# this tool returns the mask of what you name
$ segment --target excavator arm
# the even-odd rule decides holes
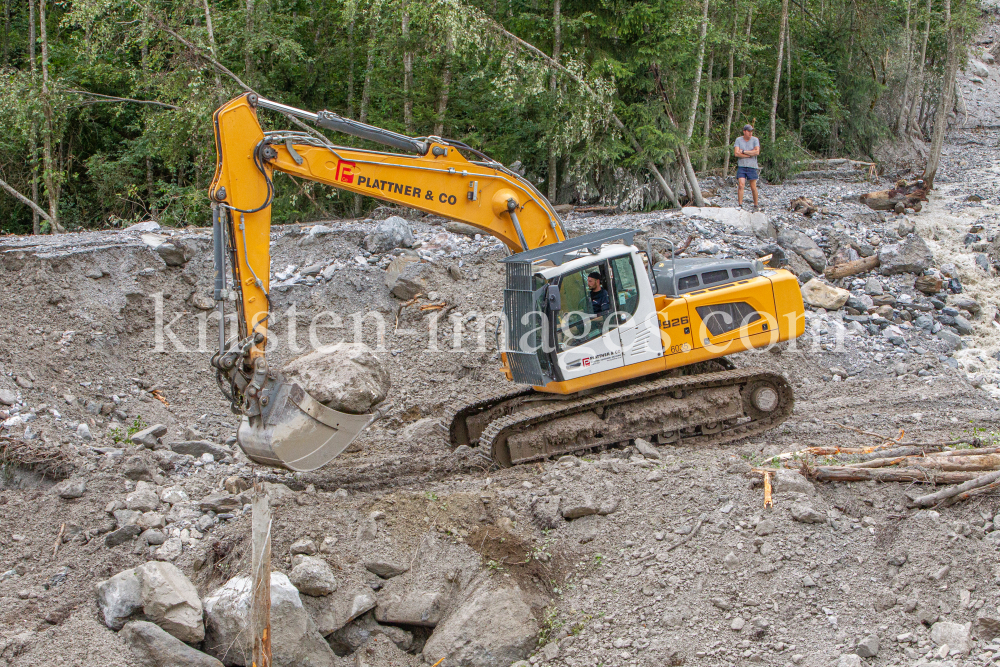
[[[220,349],[213,359],[223,391],[230,398],[235,412],[245,415],[238,437],[246,454],[259,462],[302,470],[313,470],[339,454],[370,421],[370,416],[346,415],[325,407],[296,385],[290,385],[268,367],[264,354],[269,306],[271,204],[274,196],[273,176],[276,171],[463,222],[498,238],[514,253],[563,241],[567,238],[561,220],[547,200],[529,182],[493,160],[463,144],[437,137],[412,138],[323,111],[315,114],[269,101],[249,92],[229,102],[214,112],[217,164],[209,193],[213,204],[213,232],[215,240],[215,295],[220,310]],[[290,131],[264,132],[256,116],[261,108],[394,148],[408,154],[336,146],[317,133]],[[235,342],[227,341],[224,326],[225,302],[233,299],[238,311],[239,336]],[[227,287],[226,260],[232,269],[232,288]]]

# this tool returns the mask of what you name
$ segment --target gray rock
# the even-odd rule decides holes
[[[92,441],[93,437],[90,430],[88,425],[85,423],[80,423],[76,430],[76,434],[78,438],[84,441]]]
[[[165,518],[162,513],[150,511],[144,513],[138,517],[135,523],[142,529],[144,530],[152,528],[163,528],[165,525]]]
[[[198,293],[193,293],[189,299],[189,302],[195,309],[203,311],[210,311],[215,309],[217,305],[214,298],[206,294]]]
[[[202,617],[203,606],[197,591],[193,584],[177,567],[170,563],[155,561],[150,561],[135,569],[135,573],[140,583],[144,615],[172,635],[184,642],[193,643],[202,641],[206,637]]]
[[[330,634],[327,638],[329,644],[337,654],[346,656],[358,651],[361,647],[365,647],[364,655],[366,660],[371,660],[372,667],[376,665],[406,666],[411,664],[412,657],[398,654],[402,651],[409,650],[413,645],[413,634],[395,626],[386,626],[378,624],[370,614],[364,614]],[[390,655],[386,656],[387,651]]]
[[[755,534],[759,536],[766,536],[772,534],[777,531],[777,525],[770,519],[763,519],[755,526]]]
[[[159,506],[160,501],[155,489],[149,482],[138,481],[135,490],[126,497],[126,505],[127,509],[139,512],[147,512],[155,510]]]
[[[206,440],[196,440],[192,441],[183,441],[169,444],[169,448],[176,453],[191,456],[198,458],[205,454],[211,454],[215,460],[220,460],[226,456],[230,455],[230,451],[223,446]]]
[[[157,424],[137,432],[130,437],[130,441],[134,444],[141,445],[149,449],[154,449],[160,443],[160,439],[166,434],[168,430],[166,426],[161,424]]]
[[[130,541],[140,534],[142,530],[135,524],[122,527],[106,534],[104,542],[106,547],[112,548]]]
[[[960,335],[971,335],[975,332],[972,324],[968,319],[961,315],[954,315],[955,327]]]
[[[973,315],[975,315],[981,312],[981,305],[974,299],[965,295],[953,295],[948,300],[948,305],[958,309],[966,310]]]
[[[214,493],[202,499],[199,503],[199,509],[204,512],[212,511],[218,514],[232,512],[242,508],[242,502],[237,496],[233,496],[226,492]]]
[[[544,529],[553,529],[558,527],[564,523],[564,518],[560,512],[561,496],[557,495],[546,495],[544,496],[538,496],[532,506],[532,515],[540,527]]]
[[[839,656],[835,667],[864,667],[864,664],[861,659],[861,657],[856,654],[853,653],[849,654],[843,654]]]
[[[190,500],[188,495],[184,488],[178,485],[174,485],[163,489],[159,495],[161,501],[172,505],[177,503],[186,502]]]
[[[401,575],[409,570],[409,566],[403,562],[399,562],[383,559],[368,560],[364,564],[365,569],[374,574],[384,579],[389,579]]]
[[[136,510],[120,509],[116,509],[112,513],[119,528],[132,525],[138,525],[138,521],[142,514]]]
[[[733,551],[731,551],[723,558],[723,563],[726,568],[731,571],[737,569],[740,565],[739,559]]]
[[[400,257],[392,261],[386,269],[384,280],[392,295],[398,299],[405,301],[411,300],[419,294],[428,292],[429,279],[431,274],[431,268],[429,264],[421,262],[417,259]]]
[[[283,372],[288,382],[297,383],[317,400],[335,410],[355,414],[368,412],[386,398],[391,385],[390,376],[382,362],[364,344],[350,344],[346,343],[321,347],[292,361],[284,367]]]
[[[376,604],[375,596],[370,589],[358,589],[342,592],[336,591],[321,597],[306,596],[302,601],[321,635],[326,636],[340,629],[375,608]]]
[[[965,344],[961,337],[949,329],[943,328],[937,332],[936,336],[947,344],[950,349],[955,350],[964,349]]]
[[[0,404],[7,405],[14,405],[17,401],[17,397],[15,393],[9,389],[0,386]]]
[[[375,230],[365,237],[364,244],[367,251],[374,253],[384,253],[399,247],[412,247],[414,240],[410,224],[400,216],[391,216],[377,223]]]
[[[51,492],[63,499],[75,499],[83,496],[87,489],[85,480],[78,478],[70,478],[62,481],[52,487]]]
[[[120,635],[143,667],[222,667],[222,663],[216,659],[189,646],[180,640],[172,636],[155,624],[144,621],[131,621],[123,627]]]
[[[970,632],[969,625],[945,621],[940,621],[932,624],[930,636],[932,641],[939,646],[946,644],[953,650],[957,649],[965,656],[971,651],[973,644]]]
[[[296,590],[285,574],[272,571],[270,593],[271,603],[272,667],[332,667],[338,663],[333,651],[316,629]],[[250,665],[252,656],[252,638],[246,630],[248,626],[252,583],[249,577],[235,577],[205,598],[204,603],[207,630],[203,649],[228,665]]]
[[[527,657],[536,644],[539,625],[519,588],[512,584],[495,590],[488,579],[437,626],[423,648],[424,660],[431,663],[444,659],[442,664],[472,667],[491,667],[510,664]]]
[[[165,540],[155,551],[155,556],[158,560],[165,561],[175,561],[183,552],[183,543],[180,537],[172,537]]]
[[[798,472],[794,470],[779,468],[772,480],[775,494],[796,493],[805,494],[811,496],[815,494],[815,488],[812,482]]]
[[[154,529],[147,529],[138,536],[151,546],[160,546],[167,540],[166,535],[161,531]]]
[[[993,640],[1000,635],[1000,616],[994,611],[985,610],[980,612],[976,619],[975,625],[977,630],[977,634],[980,639]]]
[[[289,576],[290,580],[300,593],[313,596],[325,596],[337,590],[337,583],[331,568],[322,558],[302,555],[295,558],[295,563]]]
[[[167,513],[165,518],[167,523],[185,523],[183,522],[193,523],[197,521],[203,514],[194,502],[179,502],[174,504]]]
[[[453,544],[442,539],[432,532],[428,532],[421,541],[409,572],[389,580],[377,594],[378,606],[375,611],[375,618],[381,623],[434,627],[441,621],[457,600],[466,586],[479,571],[481,559],[478,553],[466,544]]]
[[[989,69],[985,63],[975,58],[969,58],[969,69],[973,75],[985,79],[989,77]]]
[[[456,234],[474,237],[478,234],[489,234],[489,232],[468,224],[452,221],[445,222],[445,229],[450,232]]]
[[[187,263],[192,254],[180,241],[174,242],[163,242],[154,249],[167,265],[173,267],[180,267]]]
[[[793,503],[790,508],[790,514],[795,521],[806,523],[822,523],[826,522],[826,516],[819,512],[809,505],[804,503]]]
[[[130,617],[142,609],[141,586],[133,568],[118,573],[109,579],[96,584],[97,601],[100,614],[105,625],[114,630],[120,630]]]
[[[825,270],[827,261],[824,253],[810,237],[801,231],[786,228],[779,233],[777,239],[778,244],[787,249],[793,250],[803,258],[813,270],[821,275]]]
[[[290,548],[290,555],[313,555],[317,553],[317,549],[314,541],[308,538],[301,538],[293,542]]]
[[[650,459],[661,460],[661,453],[649,442],[641,438],[635,438],[634,443],[636,448],[645,458]]]
[[[871,658],[878,655],[880,647],[879,637],[874,634],[870,634],[860,641],[856,648],[856,654],[863,658]]]
[[[884,290],[882,285],[876,277],[872,276],[866,281],[864,289],[865,293],[870,296],[880,296],[884,294]]]
[[[137,233],[154,232],[160,230],[160,225],[155,221],[144,221],[129,226],[124,230],[128,232],[139,232]]]
[[[879,247],[878,255],[880,262],[880,270],[883,275],[891,275],[903,273],[921,273],[932,265],[933,256],[923,239],[915,234],[910,234],[898,244],[887,244]]]

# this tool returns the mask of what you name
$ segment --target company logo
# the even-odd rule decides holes
[[[591,358],[587,357],[589,358],[584,358],[581,360],[582,364],[582,366],[587,367],[591,366]]]
[[[352,184],[354,183],[354,179],[356,164],[352,162],[343,161],[339,161],[336,169],[335,180],[345,183]]]

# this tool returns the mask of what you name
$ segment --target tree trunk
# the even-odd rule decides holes
[[[4,22],[3,45],[3,63],[5,66],[9,65],[9,46],[10,24],[10,0],[4,0]]]
[[[347,42],[348,56],[347,104],[347,118],[354,118],[354,89],[355,49],[354,34],[355,30],[357,7],[352,11],[348,26],[348,38]]]
[[[158,209],[156,205],[155,184],[153,170],[152,156],[146,155],[145,160],[147,195],[149,206],[149,212],[152,220],[158,220]],[[150,81],[150,74],[148,60],[149,55],[150,23],[148,14],[144,14],[143,19],[141,54],[141,64],[145,79]],[[210,18],[207,9],[207,0],[205,0],[206,6],[206,21]],[[221,87],[218,82],[218,74],[216,72],[217,90]],[[211,25],[209,21],[209,34],[212,35]],[[213,45],[213,56],[214,54],[214,44]],[[214,38],[209,41],[214,42]]]
[[[558,156],[555,146],[550,143],[548,151],[548,200],[554,204],[557,198],[558,176],[557,172]],[[553,42],[552,57],[554,61],[559,62],[561,55],[561,0],[553,0]],[[556,71],[554,69],[550,76],[550,89],[554,102],[557,83]]]
[[[359,113],[359,120],[363,123],[367,122],[367,116],[370,99],[371,78],[374,64],[375,49],[374,40],[369,45],[366,67]]]
[[[437,112],[437,118],[435,123],[434,134],[437,136],[442,137],[444,133],[444,123],[449,97],[452,69],[453,36],[450,27],[448,27],[446,37],[444,66],[441,79],[441,88],[439,96]]]
[[[404,123],[407,134],[413,134],[413,103],[412,99],[413,85],[413,55],[410,49],[409,40],[409,21],[408,0],[403,0],[402,7],[402,24],[401,28],[404,52],[403,59],[404,79],[403,83],[404,105]]]
[[[925,76],[925,64],[931,21],[932,0],[927,0],[926,15],[919,61],[918,64],[917,82],[920,92],[920,96],[915,96],[910,106],[908,125],[908,130],[912,133],[919,131],[920,125],[919,117],[922,117],[922,110],[926,93]]]
[[[710,54],[707,75],[706,87],[705,110],[703,132],[702,153],[700,167],[700,171],[706,171],[708,162],[708,154],[710,143],[710,135],[712,122],[713,104],[712,91],[714,60],[714,52]]]
[[[791,34],[790,15],[787,22],[786,37],[786,48],[787,52],[786,63],[786,86],[787,108],[787,122],[790,128],[793,126],[792,97],[791,85],[792,81],[792,60],[794,51],[792,49]]]
[[[912,63],[912,39],[910,23],[911,10],[912,4],[911,0],[907,0],[906,5],[904,28],[905,32],[906,40],[905,54],[906,62],[904,78],[904,87],[899,111],[896,123],[896,132],[897,136],[902,136],[905,131],[905,127],[908,110],[908,106],[907,101],[909,96],[910,84],[910,75]]]
[[[738,27],[738,17],[737,13],[736,0],[734,0],[733,13],[733,28],[728,60],[727,79],[727,90],[728,104],[723,141],[725,149],[724,154],[723,176],[727,176],[732,152],[729,147],[734,110],[734,62],[735,44]]]
[[[29,0],[29,28],[28,41],[29,65],[32,78],[32,87],[34,87],[36,68],[36,33],[35,0]],[[38,163],[37,128],[32,122],[31,135],[31,153],[30,158],[32,173],[31,188],[32,186],[31,199],[37,206],[38,198]],[[32,208],[32,228],[35,235],[40,234],[40,218],[38,213]]]
[[[737,95],[736,108],[734,114],[734,118],[738,127],[741,125],[742,107],[744,92],[742,85]],[[748,46],[751,33],[753,7],[752,3],[748,9],[745,37],[745,41]],[[741,82],[745,79],[747,67],[746,68],[747,57],[745,56],[741,59],[739,77]]]
[[[953,101],[955,75],[957,67],[957,55],[955,30],[952,25],[951,16],[951,0],[943,0],[945,31],[947,38],[947,55],[938,102],[930,152],[923,176],[926,191],[933,189],[934,181],[939,164],[944,139],[947,129],[948,117]]]
[[[59,186],[55,172],[55,165],[53,159],[53,119],[48,82],[48,48],[46,18],[45,8],[46,0],[39,0],[39,23],[41,43],[42,102],[45,125],[43,132],[43,163],[44,170],[43,177],[49,202],[49,216],[52,233],[59,233],[65,231],[59,222],[58,217]]]
[[[251,75],[253,71],[253,63],[252,48],[254,25],[254,0],[246,0],[245,34],[244,37],[245,41],[244,46],[245,70],[244,79],[251,85]]]
[[[685,133],[685,139],[688,143],[692,138],[700,92],[700,86],[706,46],[706,41],[709,7],[710,0],[703,0],[700,29],[698,53],[696,64],[692,95],[692,101],[687,126]]]
[[[782,0],[781,19],[778,42],[778,49],[773,90],[772,95],[770,117],[770,141],[773,147],[776,140],[776,117],[779,94],[781,74],[781,69],[784,52],[785,32],[787,28],[788,20],[788,8],[789,4],[788,0]]]

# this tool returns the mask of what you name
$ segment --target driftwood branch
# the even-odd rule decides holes
[[[878,267],[880,265],[880,261],[877,255],[872,256],[836,265],[827,269],[825,275],[828,280],[833,280],[866,272]]]
[[[701,514],[690,532],[666,548],[665,551],[669,552],[687,542],[693,538],[707,518],[707,514]]]
[[[912,505],[919,507],[929,507],[937,504],[945,500],[976,488],[984,487],[1000,480],[1000,471],[996,471],[988,474],[976,476],[957,486],[926,495],[913,499]],[[967,474],[965,473],[949,473],[952,474]]]
[[[957,484],[977,479],[983,475],[970,472],[951,472],[924,470],[917,468],[895,468],[889,469],[879,468],[875,469],[844,466],[821,466],[813,468],[808,471],[809,477],[817,481],[840,482],[873,480],[887,482],[913,482],[937,484]]]

